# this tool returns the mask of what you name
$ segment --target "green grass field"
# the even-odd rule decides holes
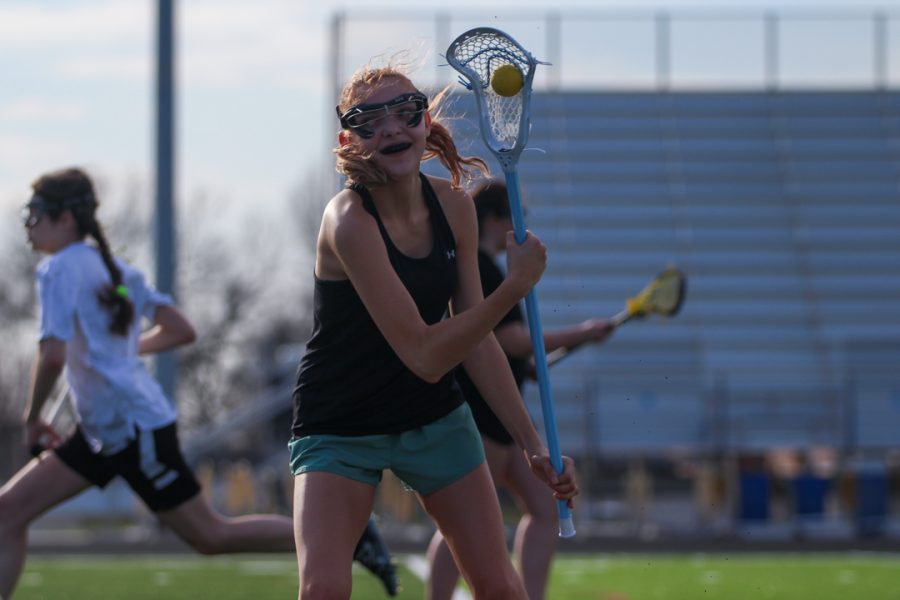
[[[691,600],[698,599],[749,600],[777,599],[800,600],[900,600],[900,557],[880,555],[599,555],[559,556],[553,571],[548,597],[555,600]],[[248,600],[260,600],[296,598],[296,568],[292,558],[283,556],[211,558],[169,555],[157,557],[31,557],[13,600]],[[355,564],[353,599],[378,599],[387,597],[376,579]],[[405,568],[401,575],[404,588],[400,599],[424,599],[423,583]]]

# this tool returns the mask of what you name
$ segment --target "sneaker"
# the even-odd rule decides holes
[[[377,529],[374,518],[370,518],[352,557],[380,579],[391,597],[396,596],[398,589],[396,570],[389,551],[383,539]]]

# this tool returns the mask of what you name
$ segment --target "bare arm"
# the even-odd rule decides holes
[[[175,307],[168,304],[157,307],[154,316],[154,326],[142,333],[139,342],[139,355],[162,352],[193,342],[196,338],[195,330],[187,318]]]
[[[524,405],[505,356],[494,336],[490,333],[470,355],[463,364],[467,373],[492,410],[519,446],[530,456],[547,454],[546,447],[534,427]]]
[[[590,319],[571,326],[543,331],[545,350],[550,352],[559,348],[573,348],[589,342],[603,342],[615,328],[609,319]],[[506,354],[518,358],[527,358],[532,356],[533,350],[530,333],[528,326],[521,322],[503,324],[495,330],[495,334],[501,346]]]
[[[391,266],[377,226],[371,216],[365,211],[354,192],[345,191],[334,198],[326,210],[318,245],[317,272],[326,264],[332,273],[336,263],[350,280],[382,334],[406,366],[425,381],[435,382],[465,359],[471,352],[492,330],[503,316],[537,281],[544,269],[546,257],[543,245],[532,235],[524,245],[512,251],[510,273],[501,286],[487,299],[468,310],[449,319],[430,325],[422,320],[414,301]],[[441,201],[459,243],[459,234],[454,224],[460,211],[469,211],[474,228],[474,211],[468,196],[460,192],[451,192],[441,186],[443,193],[454,195]]]
[[[493,411],[504,425],[518,445],[525,450],[528,456],[547,454],[547,450],[535,429],[523,405],[519,391],[504,353],[493,334],[489,332],[466,358],[463,364],[470,377]],[[451,302],[452,314],[463,316],[483,302],[477,254],[477,223],[472,205],[467,211],[459,211],[451,216],[457,243],[457,258],[459,287]]]
[[[57,447],[63,441],[51,424],[44,421],[41,416],[41,411],[65,366],[66,345],[64,341],[54,338],[41,340],[32,371],[27,402],[24,415],[26,429],[25,442],[26,447],[43,449]]]
[[[54,338],[47,338],[40,342],[32,371],[27,404],[25,411],[25,420],[28,425],[39,420],[42,407],[51,393],[59,376],[65,367],[66,345],[64,341]]]
[[[507,359],[493,335],[489,335],[464,363],[464,368],[481,395],[524,453],[533,473],[552,488],[556,497],[560,499],[571,499],[579,493],[574,463],[570,457],[563,456],[563,473],[557,474],[553,466],[547,449],[534,427],[522,401],[521,396],[511,373]]]
[[[578,493],[573,463],[568,457],[564,457],[564,470],[561,476],[557,474],[550,461],[549,452],[535,429],[522,401],[521,396],[502,348],[493,334],[488,334],[463,363],[467,373],[484,399],[524,453],[534,473],[552,488],[558,498],[571,498]],[[457,254],[460,286],[452,304],[454,314],[467,311],[481,302],[482,292],[477,260],[476,228],[472,227],[463,234],[457,234]],[[463,222],[457,227],[461,230],[467,228]]]

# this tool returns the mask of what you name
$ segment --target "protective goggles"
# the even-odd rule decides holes
[[[403,94],[385,103],[369,104],[359,104],[342,113],[339,106],[335,108],[342,127],[351,130],[364,139],[372,138],[375,134],[376,129],[384,123],[385,119],[393,117],[401,119],[409,128],[418,126],[421,122],[424,114],[428,107],[428,100],[426,96],[419,92]]]
[[[41,196],[35,194],[26,205],[21,208],[21,216],[23,224],[26,228],[30,229],[38,225],[44,215],[49,214],[54,218],[58,217],[64,210],[82,206],[90,207],[96,204],[94,197],[90,195],[69,198],[60,202],[50,202]]]

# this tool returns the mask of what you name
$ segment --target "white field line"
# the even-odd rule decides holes
[[[429,569],[427,561],[423,556],[417,555],[410,555],[405,558],[404,563],[407,568],[420,579],[423,581],[427,580]],[[458,586],[452,597],[452,600],[471,600],[470,594],[465,590]]]

